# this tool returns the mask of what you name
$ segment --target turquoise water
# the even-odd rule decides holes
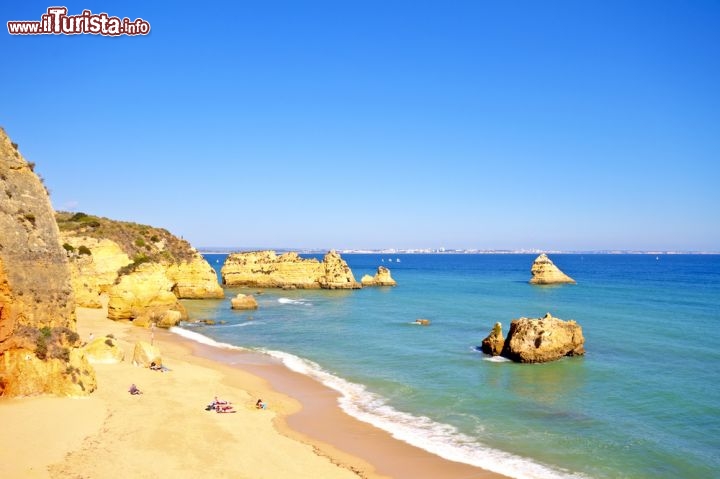
[[[225,300],[186,301],[191,318],[226,321],[214,326],[187,325],[183,328],[220,342],[268,352],[282,359],[288,366],[314,376],[343,393],[341,405],[347,412],[394,433],[398,437],[440,455],[520,478],[584,477],[589,478],[720,478],[720,331],[720,255],[550,255],[557,266],[577,280],[577,285],[538,287],[527,284],[532,255],[345,255],[357,279],[382,264],[390,267],[398,288],[369,288],[354,291],[266,290],[258,296],[259,310],[248,313],[229,310],[229,297],[244,289],[227,288]],[[499,320],[506,333],[511,318],[541,316],[548,312],[562,319],[575,319],[583,326],[587,356],[545,364],[525,365],[491,360],[474,349]],[[218,271],[225,255],[205,255]],[[410,324],[419,317],[432,320],[428,328]]]

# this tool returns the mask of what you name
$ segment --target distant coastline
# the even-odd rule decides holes
[[[554,250],[532,249],[519,249],[515,250],[503,249],[484,250],[478,249],[453,249],[437,248],[415,249],[335,249],[339,254],[381,254],[385,255],[406,254],[538,254],[542,253],[551,254],[583,254],[644,255],[719,255],[720,251],[692,251],[670,250]],[[307,248],[279,248],[257,247],[233,247],[209,246],[197,248],[200,253],[207,254],[228,254],[234,252],[248,251],[271,250],[278,252],[287,252],[292,251],[301,254],[325,254],[329,249]]]

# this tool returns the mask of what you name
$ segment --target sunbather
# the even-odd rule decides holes
[[[235,413],[236,411],[234,410],[232,405],[228,404],[217,404],[215,408],[217,414],[218,413]]]
[[[161,364],[157,364],[156,362],[151,362],[149,369],[163,372],[170,371],[170,369]]]
[[[206,410],[215,410],[219,412],[219,409],[224,406],[227,406],[231,404],[229,401],[220,400],[216,395],[214,399],[206,408]]]

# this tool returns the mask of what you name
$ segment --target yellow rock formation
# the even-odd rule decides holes
[[[532,277],[529,282],[533,284],[541,285],[571,283],[575,283],[575,281],[564,273],[543,253],[536,258],[531,268]]]
[[[166,310],[173,310],[184,311],[183,307],[179,304],[177,296],[172,292],[173,284],[165,273],[165,267],[156,263],[146,263],[138,266],[132,273],[121,276],[118,284],[114,284],[109,290],[108,318],[115,320],[136,318],[144,314],[160,314]]]
[[[4,131],[0,128],[0,263],[0,395],[9,396],[47,393],[61,395],[86,395],[96,388],[95,373],[84,356],[76,330],[75,305],[66,253],[60,245],[58,228],[46,189],[33,170],[34,165],[26,161]]]
[[[234,253],[228,256],[222,268],[221,272],[223,283],[234,286],[266,287],[271,288],[289,288],[356,289],[362,287],[355,279],[351,270],[345,261],[334,251],[329,251],[321,262],[316,259],[305,259],[293,252],[278,255],[273,251],[256,251],[258,252]]]
[[[258,304],[256,300],[252,295],[238,294],[237,296],[231,299],[231,308],[237,310],[249,310],[258,308]]]
[[[179,299],[187,299],[224,298],[224,292],[222,288],[218,283],[216,272],[202,256],[200,253],[196,253],[190,262],[177,263],[168,265],[166,273],[168,277],[174,284],[173,291]]]
[[[585,354],[582,328],[573,320],[566,321],[553,317],[549,312],[542,318],[537,319],[525,318],[515,319],[511,323],[503,348],[502,355],[515,361],[529,363],[546,362],[556,360],[566,356],[576,356]]]
[[[81,246],[87,247],[91,254],[71,254],[70,266],[73,290],[79,307],[101,308],[100,295],[110,292],[118,277],[119,270],[133,262],[117,242],[105,238],[101,239],[77,234],[73,231],[61,233],[61,243],[72,246],[76,252]],[[223,298],[224,293],[218,282],[216,273],[199,252],[195,252],[190,261],[179,262],[169,264],[155,263],[163,267],[170,285],[170,291],[179,299]]]
[[[365,287],[366,286],[395,286],[398,284],[391,276],[390,270],[387,268],[379,265],[377,272],[374,276],[364,275],[361,280],[361,284]]]
[[[100,337],[96,338],[84,347],[86,357],[91,364],[116,364],[122,362],[124,359],[125,353],[123,349],[119,347],[114,339],[110,337]]]
[[[490,334],[485,338],[483,340],[481,344],[481,351],[492,356],[497,356],[501,354],[503,350],[505,341],[502,331],[502,326],[500,322],[496,322]]]
[[[85,245],[92,253],[88,255],[76,255],[70,260],[71,281],[78,306],[90,308],[101,308],[101,294],[108,293],[118,276],[118,270],[132,262],[128,255],[124,252],[118,244],[108,239],[99,239],[83,236],[78,236],[71,232],[62,232],[61,237],[61,243],[70,245],[76,250]]]
[[[140,341],[135,344],[133,356],[133,365],[143,367],[150,367],[153,362],[158,366],[162,366],[162,361],[160,351],[158,347],[144,341]]]

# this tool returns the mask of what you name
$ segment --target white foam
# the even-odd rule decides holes
[[[170,332],[199,343],[218,348],[245,351],[248,349],[232,345],[233,344],[219,342],[199,333],[178,327],[171,327],[169,330]]]
[[[267,354],[281,360],[289,369],[312,377],[341,394],[339,401],[340,407],[351,416],[389,432],[393,437],[447,459],[468,464],[515,478],[532,479],[578,479],[588,477],[566,471],[557,470],[525,458],[491,448],[481,443],[476,439],[461,433],[453,426],[436,422],[424,416],[416,416],[394,409],[380,396],[370,392],[362,385],[351,383],[324,370],[317,363],[283,352],[267,350]]]
[[[246,327],[259,324],[262,324],[262,321],[249,321],[241,323],[240,323],[224,326],[229,328],[242,327]]]
[[[294,299],[282,297],[277,299],[278,303],[283,304],[290,304],[297,305],[312,306],[312,303],[309,302],[302,299]]]
[[[264,353],[281,360],[285,366],[294,371],[311,377],[340,393],[339,404],[344,411],[354,417],[389,432],[393,437],[446,459],[471,465],[519,479],[590,479],[586,476],[552,468],[526,458],[490,448],[476,439],[461,433],[453,426],[436,422],[426,416],[416,416],[394,409],[380,396],[369,391],[362,385],[349,382],[324,370],[316,363],[285,352],[266,350],[260,350]],[[172,327],[169,331],[188,339],[217,348],[239,350],[248,350],[226,343],[221,343],[201,334],[178,327]]]
[[[500,363],[507,362],[511,362],[511,360],[501,356],[493,356],[489,357],[486,357],[482,359],[485,361]]]

